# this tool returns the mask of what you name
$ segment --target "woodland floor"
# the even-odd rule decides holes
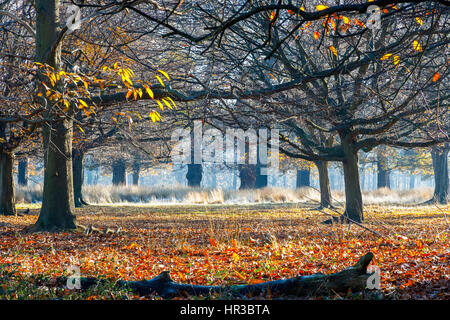
[[[26,215],[15,217],[0,216],[0,299],[130,299],[159,298],[154,296],[140,297],[107,285],[83,292],[53,287],[48,279],[67,274],[66,269],[72,265],[79,266],[82,276],[104,277],[113,279],[136,280],[149,279],[168,269],[175,281],[199,284],[222,284],[253,283],[316,273],[330,273],[339,271],[355,263],[359,257],[370,251],[376,256],[373,263],[381,269],[381,291],[374,293],[332,293],[327,297],[311,295],[315,299],[450,299],[450,253],[449,224],[450,206],[417,206],[405,207],[365,206],[365,226],[380,233],[382,237],[354,225],[325,225],[320,223],[330,217],[303,204],[257,204],[252,205],[128,206],[93,206],[77,209],[77,222],[87,226],[92,225],[102,230],[121,227],[121,232],[104,234],[100,232],[85,233],[81,232],[24,234],[21,229],[37,221],[39,209],[35,207]],[[262,298],[292,298],[273,293]]]

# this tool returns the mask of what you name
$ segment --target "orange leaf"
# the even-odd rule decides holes
[[[275,13],[273,10],[270,16],[270,21],[273,21],[275,18]]]
[[[435,73],[432,80],[434,81],[432,82],[436,82],[440,77],[440,73]]]
[[[210,245],[214,247],[215,246],[217,246],[217,243],[215,239],[211,238],[209,238],[209,241]]]
[[[315,32],[313,33],[315,34],[313,34],[316,41],[318,39],[320,35],[319,34],[317,31]]]
[[[237,271],[233,269],[235,273],[240,279],[245,280],[246,278],[246,277],[242,275],[242,274]]]
[[[329,48],[333,53],[336,57],[337,55],[337,51],[335,47],[333,46],[329,46]]]

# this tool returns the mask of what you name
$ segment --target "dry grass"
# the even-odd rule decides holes
[[[118,186],[86,185],[83,190],[83,194],[86,201],[92,204],[133,203],[174,204],[230,204],[263,203],[293,203],[316,202],[320,200],[320,195],[318,191],[312,188],[302,188],[295,190],[287,188],[271,187],[252,190],[231,190],[192,188],[181,186],[173,186],[164,188],[143,186]],[[392,190],[384,188],[376,190],[363,192],[363,199],[366,204],[415,204],[422,203],[430,199],[433,193],[433,188],[424,188],[409,190]],[[38,186],[33,187],[18,187],[16,197],[18,203],[34,203],[42,199],[42,188]],[[345,200],[345,194],[341,191],[333,191],[332,196],[337,204],[342,204]]]

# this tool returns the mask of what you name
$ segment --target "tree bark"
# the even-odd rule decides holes
[[[46,231],[57,231],[76,228],[75,222],[74,209],[73,167],[72,162],[72,146],[73,120],[66,119],[61,121],[51,122],[43,127],[44,148],[45,152],[44,158],[45,164],[44,179],[43,198],[41,211],[33,231],[45,230]]]
[[[383,155],[379,153],[377,155],[377,188],[389,188],[391,187],[390,182],[390,174],[388,166],[388,162],[387,158]]]
[[[448,204],[449,188],[449,183],[448,160],[449,149],[448,145],[443,147],[432,147],[432,159],[434,174],[435,186],[434,193],[432,201],[437,202],[441,204]]]
[[[359,176],[358,159],[357,151],[353,148],[352,143],[349,136],[341,137],[342,143],[345,159],[343,162],[344,175],[345,193],[346,201],[345,216],[357,222],[362,222],[364,218],[363,215],[363,207]]]
[[[409,189],[414,189],[415,187],[415,174],[413,174],[411,173],[409,177]]]
[[[305,276],[299,276],[292,278],[247,285],[215,286],[206,286],[178,283],[173,281],[167,271],[163,272],[155,278],[149,280],[135,281],[126,281],[120,280],[116,282],[117,286],[128,288],[141,296],[148,295],[156,292],[160,296],[164,298],[171,298],[187,294],[195,296],[201,295],[207,296],[213,293],[228,293],[233,297],[244,297],[250,295],[273,294],[277,294],[301,296],[310,296],[340,292],[346,293],[350,290],[354,292],[365,290],[373,274],[367,272],[367,268],[373,258],[373,254],[369,252],[365,256],[361,257],[355,265],[336,273],[326,275],[321,273]],[[80,278],[81,289],[84,290],[96,285],[106,280],[100,280],[96,278]],[[67,277],[60,277],[56,280],[58,285],[65,285],[67,282]]]
[[[14,156],[13,152],[9,152],[1,151],[0,154],[0,215],[16,215],[15,202],[14,176],[13,174],[14,164]]]
[[[297,169],[297,175],[296,184],[296,188],[307,187],[311,186],[310,185],[310,169]]]
[[[82,190],[84,182],[84,153],[80,150],[74,149],[72,152],[73,175],[74,193],[74,203],[76,208],[81,207],[89,204],[84,201],[82,194]]]
[[[256,184],[256,165],[254,164],[243,164],[245,165],[240,165],[239,172],[240,181],[241,181],[239,189],[241,190],[246,189],[254,189]]]
[[[113,170],[112,182],[114,186],[125,185],[127,184],[126,173],[126,164],[124,160],[120,159],[113,162]]]
[[[188,186],[191,187],[200,187],[202,179],[203,171],[202,164],[188,164],[188,170],[186,176],[186,178],[188,182]]]
[[[28,182],[28,158],[23,158],[19,160],[18,165],[18,184],[22,186],[27,186]]]
[[[45,164],[43,196],[41,211],[37,222],[29,231],[56,231],[76,228],[75,224],[72,165],[72,149],[73,121],[71,117],[61,118],[53,112],[56,108],[49,101],[48,112],[54,118],[43,125],[44,158]],[[60,0],[35,0],[36,12],[36,61],[49,64],[57,73],[60,69],[61,61],[61,49],[60,44],[54,47],[59,35],[59,16]],[[47,81],[46,77],[42,77],[42,81]],[[74,111],[69,109],[69,113]]]
[[[320,192],[321,198],[320,202],[322,207],[332,207],[330,184],[328,170],[328,162],[326,161],[316,161],[315,163],[318,169],[319,177]]]

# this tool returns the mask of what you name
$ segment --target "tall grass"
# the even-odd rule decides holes
[[[95,204],[122,203],[152,203],[156,204],[163,203],[209,204],[238,203],[268,203],[273,202],[277,203],[292,202],[317,202],[321,199],[319,192],[312,188],[291,189],[287,188],[273,187],[251,190],[230,190],[194,188],[183,186],[153,187],[147,186],[118,186],[88,185],[83,187],[83,196],[88,203]],[[433,188],[423,188],[408,190],[392,190],[384,188],[376,190],[362,192],[365,204],[416,204],[421,203],[431,198],[433,194]],[[34,203],[42,201],[42,186],[35,185],[31,187],[16,187],[16,202],[21,203]],[[345,194],[341,191],[332,191],[333,201],[345,203]]]

